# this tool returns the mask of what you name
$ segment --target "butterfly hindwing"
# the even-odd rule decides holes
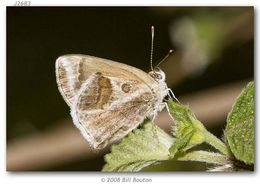
[[[91,144],[95,148],[99,148],[106,145],[106,144],[118,139],[125,135],[130,131],[137,127],[145,118],[152,108],[153,96],[149,88],[136,80],[128,80],[120,78],[102,76],[102,73],[96,73],[90,77],[82,86],[77,97],[77,101],[72,107],[72,114],[73,120],[76,125],[81,131],[84,136]]]

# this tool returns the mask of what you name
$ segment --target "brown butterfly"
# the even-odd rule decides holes
[[[71,109],[71,115],[76,126],[89,143],[95,148],[103,148],[109,143],[119,139],[127,134],[141,124],[145,118],[154,118],[159,110],[160,112],[164,107],[163,99],[168,93],[168,88],[165,82],[165,76],[164,72],[157,68],[148,73],[131,66],[113,61],[92,56],[76,54],[60,56],[56,62],[56,75],[58,87],[64,99]]]

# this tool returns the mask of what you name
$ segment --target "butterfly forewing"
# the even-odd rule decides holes
[[[66,101],[70,107],[74,101],[74,97],[77,93],[81,86],[88,78],[90,76],[97,72],[100,72],[105,75],[111,77],[117,77],[127,79],[138,79],[149,86],[153,84],[154,80],[148,74],[141,70],[131,66],[109,60],[90,56],[77,54],[73,55],[66,55],[59,57],[56,61],[56,71],[57,83],[60,91],[65,101]]]

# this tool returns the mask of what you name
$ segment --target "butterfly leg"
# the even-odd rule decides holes
[[[179,104],[180,102],[177,98],[173,92],[169,87],[168,89],[168,95],[169,97],[175,99]]]
[[[151,118],[152,123],[153,123],[156,117],[156,114],[153,114],[152,119]]]
[[[166,102],[162,103],[164,104],[167,110],[168,115],[169,115],[172,120],[173,123],[171,124],[172,128],[171,126],[172,132],[171,132],[174,136],[175,134],[174,130],[175,131],[174,129],[175,125],[175,120],[172,116],[170,112],[168,104]]]

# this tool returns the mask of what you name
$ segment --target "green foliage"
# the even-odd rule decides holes
[[[196,119],[195,115],[192,113],[190,109],[185,106],[178,103],[176,103],[169,99],[168,104],[169,112],[174,119],[175,123],[175,128],[174,133],[176,140],[175,138],[175,143],[171,146],[170,151],[170,156],[173,158],[178,151],[186,150],[196,145],[200,144],[205,141],[204,134],[205,129],[204,127],[200,121]]]
[[[104,166],[103,171],[138,171],[145,167],[149,165],[154,164],[160,161],[169,159],[169,148],[173,142],[173,137],[172,137],[166,133],[161,129],[150,122],[146,121],[142,126],[142,128],[130,133],[127,137],[123,138],[120,144],[113,146],[110,154],[105,155],[105,161],[108,163]]]
[[[246,164],[250,164],[254,163],[254,83],[250,82],[238,97],[234,105],[233,106],[232,110],[229,114],[227,120],[227,125],[225,131],[225,137],[227,141],[232,152],[237,159],[242,161],[246,163]]]

